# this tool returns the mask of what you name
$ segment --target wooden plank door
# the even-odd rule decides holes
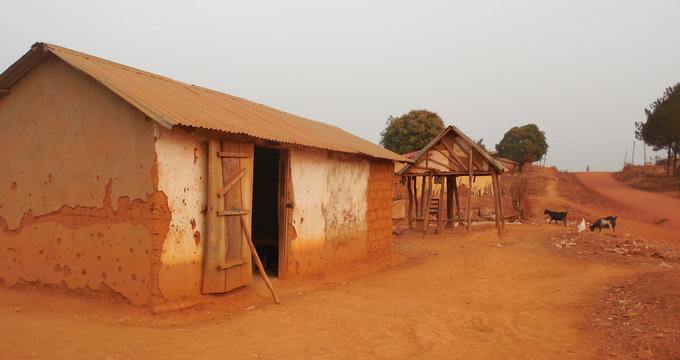
[[[204,250],[203,284],[202,293],[222,293],[252,283],[252,273],[251,254],[240,219],[243,215],[246,228],[251,231],[252,208],[253,166],[254,148],[253,144],[210,140],[208,146],[208,186],[207,233]]]

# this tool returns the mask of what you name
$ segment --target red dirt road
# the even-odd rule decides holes
[[[680,245],[680,198],[638,190],[628,186],[614,179],[612,173],[602,172],[582,172],[574,174],[581,183],[592,190],[620,204],[615,210],[619,210],[626,216],[634,215],[635,220],[656,225],[657,229],[665,232],[669,241]],[[618,214],[602,214],[603,217]]]

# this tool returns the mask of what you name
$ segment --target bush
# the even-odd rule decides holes
[[[532,206],[529,194],[531,186],[528,178],[516,175],[517,176],[510,176],[504,177],[503,185],[504,189],[503,192],[510,195],[510,203],[512,207],[519,215],[520,219],[525,220],[531,218],[532,210]]]

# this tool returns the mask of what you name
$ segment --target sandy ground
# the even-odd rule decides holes
[[[491,225],[475,225],[473,235],[464,235],[461,230],[441,236],[410,233],[394,238],[393,255],[351,265],[344,271],[318,279],[274,282],[283,304],[274,306],[262,282],[180,311],[168,311],[156,314],[108,299],[94,299],[50,289],[28,288],[0,288],[0,359],[292,359],[309,358],[332,359],[523,359],[680,358],[680,334],[680,295],[677,270],[680,266],[669,227],[676,219],[657,224],[652,220],[667,216],[644,208],[645,219],[631,207],[608,199],[606,192],[590,181],[591,173],[577,179],[596,190],[585,189],[570,176],[561,176],[551,169],[533,169],[543,189],[535,199],[536,222],[508,225],[500,242]],[[583,216],[622,214],[616,233],[575,233],[576,218],[566,226],[547,224],[542,215],[543,207],[564,208]],[[651,229],[661,234],[659,239],[649,239]],[[664,279],[663,290],[656,285],[660,277]]]

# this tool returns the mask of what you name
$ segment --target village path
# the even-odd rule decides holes
[[[408,261],[370,275],[356,277],[337,275],[327,279],[327,285],[318,289],[300,290],[290,283],[280,284],[282,305],[270,305],[271,300],[256,305],[253,309],[187,323],[181,320],[181,314],[175,314],[176,323],[154,324],[152,319],[138,319],[123,307],[103,306],[96,300],[24,289],[0,289],[0,351],[5,359],[164,359],[346,359],[490,359],[513,358],[589,359],[597,357],[599,348],[605,340],[592,333],[588,326],[591,314],[587,304],[605,284],[634,270],[628,267],[560,256],[545,248],[553,245],[545,239],[558,237],[565,229],[559,226],[541,224],[524,226],[508,225],[503,247],[499,246],[492,227],[485,229],[475,228],[473,235],[429,236],[410,234],[396,240],[395,249],[409,257]],[[210,306],[187,310],[185,316],[205,316]]]
[[[664,269],[606,262],[591,258],[566,256],[555,249],[555,243],[575,231],[571,226],[563,227],[538,221],[522,225],[507,225],[501,247],[492,225],[474,226],[473,234],[467,235],[460,230],[441,236],[409,232],[393,240],[393,255],[356,264],[320,279],[302,280],[274,280],[283,304],[273,305],[263,284],[256,284],[184,310],[153,314],[147,309],[35,287],[13,288],[0,287],[0,359],[308,359],[598,359],[608,339],[592,328],[593,313],[603,288],[631,275]],[[553,183],[542,202],[560,202]]]
[[[613,173],[603,172],[581,172],[573,174],[583,185],[613,200],[622,206],[614,207],[630,218],[634,214],[635,220],[656,225],[657,232],[664,232],[667,241],[680,245],[680,199],[668,196],[635,189],[620,182],[613,178]],[[619,215],[617,214],[602,214],[601,217]]]

